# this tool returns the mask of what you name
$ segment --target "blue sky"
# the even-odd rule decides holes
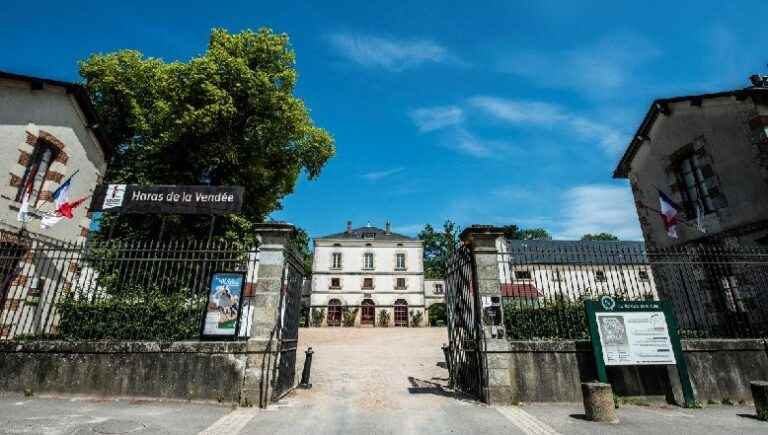
[[[306,102],[316,123],[334,134],[338,153],[315,182],[302,179],[274,217],[300,225],[316,236],[343,230],[346,220],[382,226],[388,218],[400,232],[414,234],[426,223],[439,224],[449,218],[461,224],[516,224],[523,227],[543,227],[559,238],[577,238],[587,232],[610,231],[630,240],[641,238],[628,184],[611,179],[612,169],[653,98],[747,87],[749,74],[766,71],[764,3],[759,1],[633,2],[567,2],[563,1],[475,2],[423,1],[404,6],[392,1],[313,2],[193,1],[68,2],[5,2],[0,13],[0,70],[78,81],[76,61],[94,53],[130,48],[167,60],[184,60],[203,53],[211,27],[223,27],[232,31],[267,26],[290,35],[300,76],[297,94]]]

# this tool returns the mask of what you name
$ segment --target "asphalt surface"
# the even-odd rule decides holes
[[[157,434],[313,434],[539,434],[768,434],[768,423],[755,420],[753,407],[719,405],[693,410],[664,405],[644,406],[624,406],[618,410],[620,424],[600,424],[584,421],[582,404],[528,404],[518,407],[490,407],[462,397],[456,397],[446,388],[447,372],[443,366],[440,346],[446,339],[443,329],[309,329],[302,330],[300,347],[312,346],[315,352],[312,373],[313,389],[296,390],[279,403],[265,410],[208,404],[173,402],[27,397],[16,395],[0,396],[0,434]]]

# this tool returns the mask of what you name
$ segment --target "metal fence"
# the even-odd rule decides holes
[[[220,271],[242,271],[255,274],[256,251],[226,242],[178,241],[163,243],[152,241],[114,241],[99,243],[64,243],[26,238],[14,233],[0,231],[0,340],[49,337],[68,339],[179,340],[199,338],[212,273]]]
[[[569,339],[588,338],[583,301],[605,295],[628,300],[671,300],[674,306],[681,336],[692,338],[739,338],[768,336],[768,250],[706,246],[674,248],[648,252],[640,242],[592,242],[514,241],[509,240],[499,258],[501,288],[504,299],[504,313],[507,335],[511,339]]]

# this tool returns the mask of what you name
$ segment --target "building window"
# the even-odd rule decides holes
[[[335,251],[332,255],[332,266],[330,266],[334,269],[341,269],[342,267],[342,254]]]
[[[337,278],[331,278],[330,284],[330,288],[334,289],[338,289],[341,288],[340,282],[340,278],[336,277]]]
[[[715,184],[715,177],[711,166],[703,161],[700,152],[689,151],[676,159],[675,170],[675,175],[677,182],[677,188],[680,192],[682,197],[682,206],[688,219],[692,219],[696,217],[697,206],[701,207],[704,213],[714,212],[715,206],[712,199],[720,194],[719,189]]]
[[[22,201],[25,190],[30,183],[32,190],[29,199],[29,205],[36,206],[38,200],[51,164],[56,158],[58,151],[52,147],[38,142],[31,158],[28,164],[16,197],[16,201]]]
[[[363,268],[369,270],[375,269],[374,268],[374,254],[372,253],[366,253],[364,254],[363,263]]]
[[[648,282],[649,280],[649,275],[647,271],[638,271],[638,277],[640,281],[644,282]]]
[[[596,270],[595,273],[595,281],[600,282],[606,282],[607,280],[607,278],[604,271],[602,270]]]
[[[435,283],[434,286],[434,294],[443,294],[444,292],[443,284],[437,283]]]
[[[406,258],[404,253],[397,253],[396,256],[396,264],[395,266],[396,270],[406,270]]]
[[[342,316],[342,311],[341,302],[337,299],[332,299],[328,302],[327,313],[327,326],[341,326]]]
[[[394,304],[394,326],[399,327],[408,327],[408,306],[407,301],[402,299],[398,299]]]
[[[399,290],[406,289],[406,279],[404,278],[396,278],[396,286],[395,288]]]
[[[515,271],[515,279],[520,280],[530,280],[532,279],[532,275],[531,271],[524,270],[526,271]]]
[[[375,238],[375,233],[369,232],[367,233],[363,233],[363,239],[368,240],[374,240]]]
[[[369,278],[363,278],[363,282],[362,287],[364,289],[373,289],[374,287],[374,282],[373,278]]]

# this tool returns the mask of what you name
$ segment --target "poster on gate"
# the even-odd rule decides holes
[[[245,279],[245,274],[241,272],[214,272],[211,278],[203,321],[201,337],[218,339],[227,338],[235,338],[238,334],[242,308],[242,298]]]

